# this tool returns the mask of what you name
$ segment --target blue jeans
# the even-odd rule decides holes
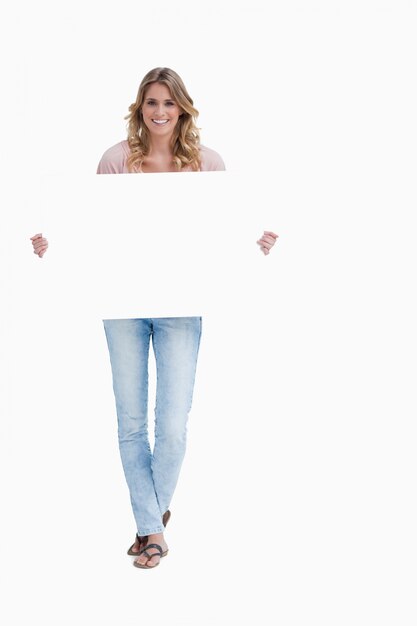
[[[118,434],[120,453],[139,536],[163,532],[162,516],[169,507],[177,482],[186,447],[186,433],[188,416],[191,406],[202,324],[202,317],[153,318],[103,320],[110,356],[118,422]],[[155,440],[153,452],[151,451],[148,435],[148,356],[151,337],[156,361],[157,374],[155,416]]]

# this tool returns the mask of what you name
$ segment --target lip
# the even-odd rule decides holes
[[[161,126],[165,125],[170,122],[169,121],[168,119],[158,119],[154,118],[156,119],[152,119],[152,122],[156,124]],[[165,122],[165,124],[161,124],[160,122]]]

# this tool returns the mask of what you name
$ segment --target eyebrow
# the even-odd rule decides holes
[[[173,98],[169,98],[169,99],[162,100],[165,102],[170,102],[170,101],[174,102],[174,99]],[[147,97],[146,100],[159,101],[155,98]]]

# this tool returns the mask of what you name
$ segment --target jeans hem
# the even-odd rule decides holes
[[[142,529],[141,531],[137,531],[138,536],[146,536],[152,534],[164,533],[165,528],[162,524],[158,526],[151,529]]]

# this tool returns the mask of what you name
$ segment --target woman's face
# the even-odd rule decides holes
[[[167,86],[161,83],[155,82],[150,85],[147,89],[142,107],[142,113],[144,122],[152,136],[157,137],[169,137],[172,133],[182,112],[180,108],[172,98],[171,94]]]

